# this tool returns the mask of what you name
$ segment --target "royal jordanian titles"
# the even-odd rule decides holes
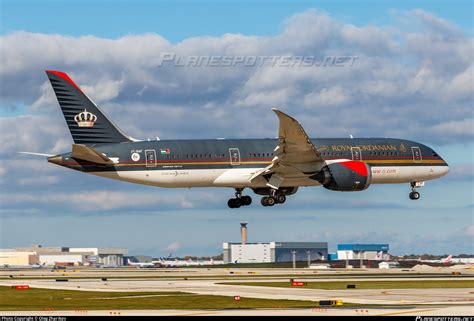
[[[49,162],[82,172],[112,179],[147,185],[172,188],[217,187],[233,188],[236,196],[228,200],[228,207],[235,208],[251,205],[251,197],[242,193],[247,188],[262,196],[261,201],[262,206],[272,206],[285,203],[287,196],[296,193],[300,186],[320,186],[333,191],[363,191],[373,184],[409,184],[411,188],[410,199],[415,200],[421,198],[417,188],[423,186],[425,181],[439,178],[448,173],[449,166],[434,150],[418,142],[391,138],[330,138],[322,139],[310,138],[297,120],[277,109],[273,109],[279,120],[278,139],[226,139],[137,141],[121,131],[73,81],[65,72],[46,71],[74,141],[71,152],[59,155],[39,154],[47,156]]]

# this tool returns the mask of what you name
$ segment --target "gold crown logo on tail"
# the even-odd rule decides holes
[[[84,111],[78,114],[74,117],[75,122],[77,123],[79,127],[93,127],[94,125],[97,120],[97,116],[89,112],[88,113],[86,109],[84,109]]]

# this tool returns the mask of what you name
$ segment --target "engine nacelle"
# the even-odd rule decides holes
[[[329,164],[323,168],[317,178],[318,181],[327,189],[337,191],[361,191],[367,189],[371,182],[372,178],[370,166],[360,161],[344,161],[341,162]]]

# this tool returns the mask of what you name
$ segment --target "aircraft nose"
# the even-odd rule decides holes
[[[56,156],[52,156],[47,158],[48,162],[55,164],[59,164],[58,165],[62,163],[62,156],[58,155]]]
[[[435,177],[439,178],[443,176],[444,176],[449,173],[450,169],[447,163],[446,163],[441,166],[435,166],[434,169],[433,173]]]
[[[443,176],[449,173],[450,169],[450,168],[446,162],[446,165],[444,166],[442,166],[441,173],[442,177]]]

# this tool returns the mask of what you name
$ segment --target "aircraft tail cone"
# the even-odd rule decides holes
[[[62,156],[58,156],[60,155],[56,156],[52,156],[47,158],[48,162],[55,164],[59,164],[58,165],[62,163]]]

